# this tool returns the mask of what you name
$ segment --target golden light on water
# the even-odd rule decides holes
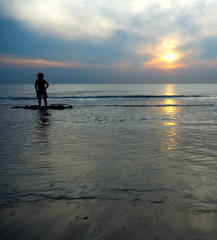
[[[163,109],[164,115],[165,113],[166,118],[175,120],[177,117],[178,111],[179,113],[179,108],[177,106],[177,100],[173,98],[169,98],[162,101]],[[176,95],[175,90],[175,89],[174,85],[166,85],[166,88],[164,93],[162,94],[169,97],[169,96],[173,97],[172,96]]]
[[[165,91],[164,91],[163,95],[168,96],[168,98],[163,100],[162,101],[161,105],[162,103],[161,113],[164,119],[162,122],[162,125],[165,126],[159,133],[161,144],[163,149],[167,151],[169,157],[171,157],[175,155],[175,151],[179,142],[179,137],[180,137],[177,130],[177,126],[180,124],[177,122],[178,116],[179,118],[180,107],[177,106],[177,100],[169,97],[172,96],[176,95],[175,89],[174,85],[166,85]]]
[[[178,144],[177,136],[177,132],[175,128],[173,127],[168,129],[163,133],[163,137],[164,137],[162,142],[163,148],[167,151],[169,156],[173,156],[174,154],[174,152],[172,152],[173,149],[173,151],[175,150]]]
[[[176,100],[172,99],[166,99],[164,102],[165,105],[175,105],[176,104]]]
[[[162,103],[162,104],[164,107],[163,109],[165,114],[170,118],[176,118],[176,116],[174,115],[178,110],[176,106],[177,105],[177,101],[176,100],[172,98],[167,98],[169,99],[165,99]],[[174,85],[166,85],[166,89],[165,90],[164,95],[169,96],[174,96],[175,94],[175,92]]]
[[[177,104],[176,100],[172,99],[167,99],[163,101],[164,109],[163,107],[164,113],[165,113],[167,117],[174,119],[176,119],[177,115],[176,117],[176,114],[178,111],[177,107],[175,105]]]
[[[167,84],[166,87],[165,92],[164,90],[163,95],[169,96],[174,95],[175,95],[175,89],[174,85],[170,84]]]
[[[163,122],[163,125],[168,126],[175,126],[179,124],[175,122],[174,122]]]

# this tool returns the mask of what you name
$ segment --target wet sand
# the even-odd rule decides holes
[[[195,212],[188,209],[176,209],[170,206],[165,202],[159,202],[152,203],[144,201],[125,201],[111,200],[107,201],[101,200],[80,200],[78,201],[33,202],[17,206],[5,207],[2,211],[1,218],[0,239],[9,240],[35,240],[69,240],[73,239],[80,240],[117,240],[128,240],[161,239],[165,240],[174,239],[216,239],[217,233],[216,225],[217,217],[215,213],[211,212]]]

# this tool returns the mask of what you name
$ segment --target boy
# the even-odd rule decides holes
[[[43,96],[45,107],[47,107],[47,96],[46,89],[47,89],[49,85],[46,80],[42,79],[44,78],[44,74],[42,73],[38,73],[37,75],[38,79],[35,81],[35,85],[36,95],[38,99],[39,108],[41,105],[41,96]]]

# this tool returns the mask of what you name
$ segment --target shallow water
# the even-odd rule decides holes
[[[2,206],[32,201],[51,200],[102,199],[110,200],[115,199],[130,201],[146,201],[154,203],[161,203],[165,202],[177,208],[188,208],[197,212],[217,212],[217,192],[216,188],[217,176],[217,152],[216,148],[217,116],[217,85],[53,85],[48,89],[48,104],[57,103],[73,104],[73,109],[57,110],[37,110],[11,109],[12,106],[36,104],[33,86],[29,85],[3,85],[1,89],[0,136],[1,143],[0,162],[0,193]]]

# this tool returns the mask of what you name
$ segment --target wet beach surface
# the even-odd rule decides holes
[[[0,180],[1,184],[1,217],[0,238],[5,239],[145,239],[216,239],[217,209],[216,171],[217,167],[216,133],[217,127],[217,107],[215,103],[215,96],[207,97],[207,94],[195,93],[201,97],[177,97],[149,98],[100,98],[66,99],[66,104],[73,105],[73,109],[66,109],[58,111],[52,109],[31,111],[24,109],[10,109],[16,105],[25,105],[26,100],[22,100],[18,103],[14,100],[3,100],[0,116],[1,126]],[[51,100],[50,104],[55,104],[59,99]],[[151,105],[145,108],[141,105]],[[114,97],[114,91],[110,94]]]

